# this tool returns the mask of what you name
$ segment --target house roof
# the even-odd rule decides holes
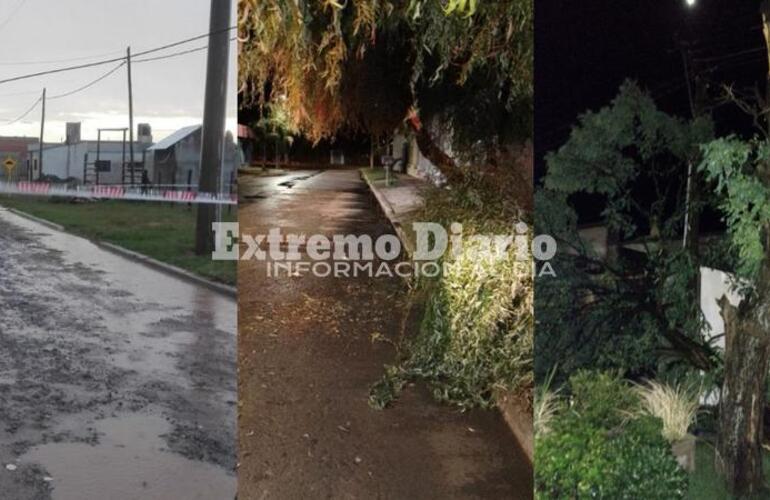
[[[177,143],[198,130],[203,126],[201,125],[192,125],[179,129],[167,137],[149,147],[147,151],[164,150],[174,146]]]

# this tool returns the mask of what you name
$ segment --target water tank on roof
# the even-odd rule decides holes
[[[81,122],[66,122],[66,144],[78,144],[81,140]]]
[[[152,135],[151,128],[150,124],[140,123],[137,127],[137,140],[141,143],[152,144]]]

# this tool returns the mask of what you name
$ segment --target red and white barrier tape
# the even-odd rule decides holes
[[[0,182],[0,194],[16,194],[46,196],[54,196],[74,198],[131,200],[207,204],[232,205],[237,204],[237,195],[204,193],[192,191],[177,191],[171,190],[145,189],[138,187],[133,188],[115,185],[75,186],[42,182],[29,182],[23,181],[14,183]]]

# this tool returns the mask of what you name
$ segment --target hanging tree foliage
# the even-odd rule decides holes
[[[541,381],[552,375],[561,381],[579,368],[621,369],[634,376],[647,375],[663,364],[690,366],[709,371],[717,365],[716,355],[704,335],[697,291],[690,285],[697,272],[690,249],[679,244],[686,209],[684,194],[688,161],[698,152],[698,145],[712,138],[712,122],[702,118],[687,122],[659,110],[651,98],[633,82],[627,80],[611,103],[598,111],[583,114],[564,145],[546,156],[548,171],[542,188],[537,191],[536,232],[555,236],[560,250],[553,262],[558,276],[538,278],[536,310],[538,321],[536,377]],[[589,196],[603,207],[599,217],[606,234],[607,248],[595,247],[578,226],[578,196]]]
[[[239,71],[241,99],[245,106],[263,105],[281,97],[294,126],[315,142],[345,130],[385,136],[405,123],[414,133],[421,151],[451,180],[463,177],[455,159],[467,153],[464,163],[494,163],[494,156],[514,139],[528,138],[531,132],[532,72],[532,2],[528,0],[495,1],[487,0],[240,0],[239,36],[240,40]],[[453,153],[446,152],[429,127],[436,116],[451,130]]]

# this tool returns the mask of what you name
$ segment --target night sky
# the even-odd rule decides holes
[[[547,152],[556,149],[567,140],[571,126],[579,115],[587,110],[595,110],[608,103],[616,94],[623,79],[632,78],[651,93],[662,110],[686,117],[690,115],[681,51],[677,39],[688,42],[696,71],[709,76],[711,97],[719,97],[721,83],[735,83],[739,86],[759,84],[763,90],[767,68],[758,1],[737,0],[698,0],[691,8],[682,0],[605,0],[599,1],[537,0],[536,5],[535,96],[535,141],[536,177],[541,178],[544,170],[543,156]],[[713,110],[718,134],[733,132],[751,133],[750,121],[733,106],[724,105]]]

